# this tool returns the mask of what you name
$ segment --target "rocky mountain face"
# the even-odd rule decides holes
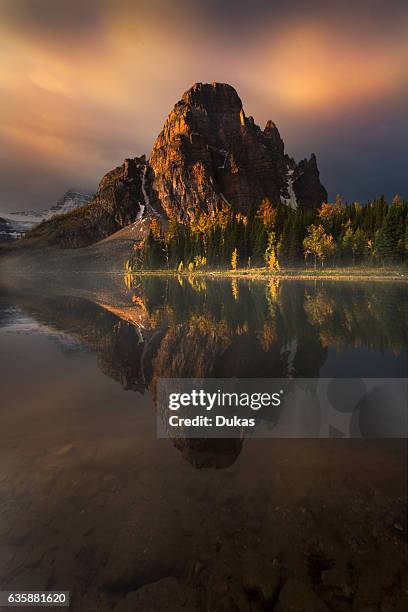
[[[6,213],[0,212],[0,242],[12,242],[22,236],[27,232],[46,220],[50,219],[56,215],[63,215],[86,205],[93,200],[93,195],[76,191],[71,189],[66,192],[57,202],[57,203],[48,209],[38,211],[36,210]]]
[[[221,83],[206,84],[198,83],[185,93],[169,115],[155,143],[149,161],[144,156],[126,159],[122,165],[107,173],[100,182],[96,196],[90,205],[58,218],[44,222],[26,237],[32,242],[65,247],[79,247],[94,243],[128,225],[143,221],[143,228],[148,227],[146,220],[156,217],[162,220],[171,219],[184,222],[195,217],[202,212],[210,213],[226,202],[236,211],[246,213],[258,206],[265,197],[274,204],[281,203],[291,207],[317,207],[327,199],[327,192],[320,182],[319,173],[315,156],[297,163],[285,153],[283,141],[275,124],[269,120],[263,130],[256,125],[252,117],[246,117],[240,98],[233,87]]]
[[[142,188],[147,167],[145,155],[135,159],[126,159],[123,164],[107,173],[101,180],[96,194],[92,201],[85,207],[78,208],[65,215],[52,218],[40,224],[27,234],[24,241],[33,245],[46,246],[56,245],[65,248],[76,248],[90,245],[106,237],[140,218],[144,211],[143,203],[144,199]]]
[[[315,156],[298,164],[284,152],[284,144],[276,126],[272,121],[268,121],[263,131],[256,125],[253,118],[245,115],[240,98],[234,88],[225,84],[205,84],[197,83],[183,95],[170,114],[154,145],[150,160],[152,193],[155,204],[162,207],[169,217],[175,217],[181,221],[202,211],[210,212],[226,200],[236,211],[247,213],[267,196],[273,203],[281,202],[295,208],[299,205],[310,207],[318,206],[327,199],[327,193],[321,184]]]

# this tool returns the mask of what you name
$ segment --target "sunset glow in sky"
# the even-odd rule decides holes
[[[256,0],[249,2],[185,0],[162,1],[84,0],[0,0],[0,210],[49,207],[69,187],[94,190],[103,174],[129,156],[148,154],[165,118],[182,93],[197,81],[226,81],[236,88],[247,112],[263,127],[269,117],[278,125],[288,153],[298,158],[316,152],[323,181],[332,199],[338,191],[347,198],[365,200],[381,193],[408,195],[407,151],[408,135],[408,4],[399,0],[279,2]]]

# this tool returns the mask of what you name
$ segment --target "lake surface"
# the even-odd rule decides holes
[[[0,290],[1,459],[0,464],[0,588],[6,588],[71,590],[74,610],[272,610],[283,585],[293,577],[312,590],[333,610],[390,610],[404,599],[408,584],[406,540],[407,449],[405,440],[184,440],[182,444],[157,438],[155,404],[158,378],[223,377],[262,378],[306,377],[393,378],[406,376],[408,360],[407,285],[403,283],[211,281],[196,277],[167,278],[155,276],[81,275],[61,280],[32,279]],[[295,593],[301,583],[289,583]]]

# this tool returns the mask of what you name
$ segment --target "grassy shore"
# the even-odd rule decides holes
[[[363,280],[378,281],[408,281],[408,269],[388,268],[376,268],[344,267],[342,268],[325,268],[321,269],[305,268],[286,268],[279,271],[271,271],[266,268],[244,268],[233,270],[226,269],[206,270],[199,270],[178,272],[177,270],[143,270],[134,272],[135,275],[144,275],[195,276],[217,278],[240,278],[253,279],[312,280],[318,279],[325,280],[340,280],[344,281],[348,280],[353,281]]]

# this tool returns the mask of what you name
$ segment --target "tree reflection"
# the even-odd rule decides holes
[[[17,304],[39,321],[71,335],[87,345],[97,356],[97,362],[102,371],[127,389],[138,391],[149,390],[154,400],[158,378],[251,378],[318,377],[330,347],[362,347],[375,351],[391,349],[397,354],[408,347],[406,324],[408,303],[406,286],[401,284],[292,282],[222,281],[183,277],[181,283],[177,278],[153,276],[130,277],[126,275],[126,298],[116,302],[113,293],[94,294],[93,300],[69,296],[18,296]],[[198,467],[224,467],[234,461],[242,448],[239,441],[177,439],[174,443],[188,460]],[[357,376],[371,375],[362,371]]]

